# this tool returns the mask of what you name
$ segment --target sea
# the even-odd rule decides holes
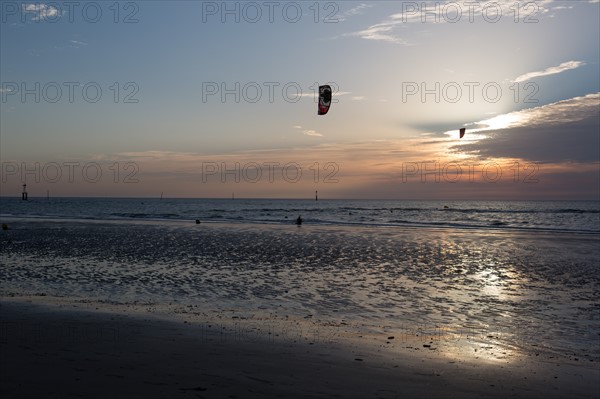
[[[299,215],[306,224],[319,225],[458,228],[463,229],[513,229],[527,231],[546,231],[600,234],[600,201],[480,201],[338,200],[233,199],[159,199],[137,198],[35,198],[23,202],[20,198],[0,197],[0,217],[118,220],[190,221],[264,224],[292,224]]]

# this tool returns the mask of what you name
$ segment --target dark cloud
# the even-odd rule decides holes
[[[591,94],[583,97],[579,97],[539,107],[513,113],[521,122],[510,128],[483,131],[486,137],[475,142],[451,147],[452,151],[469,153],[484,158],[518,158],[529,161],[551,163],[569,162],[584,163],[600,161],[600,98],[598,94]]]
[[[453,149],[468,152],[475,153],[484,158],[517,158],[537,162],[600,162],[600,114],[595,115],[579,121],[547,126],[538,126],[530,127],[526,126],[487,132],[489,137],[472,144],[452,147]]]

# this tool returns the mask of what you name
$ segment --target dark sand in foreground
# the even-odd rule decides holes
[[[378,350],[377,345],[359,345],[360,340],[342,336],[334,343],[302,341],[272,342],[267,339],[233,339],[225,335],[206,335],[195,324],[144,318],[132,315],[83,310],[72,306],[44,306],[44,297],[34,300],[2,300],[0,307],[1,325],[0,393],[3,398],[66,398],[75,397],[98,398],[327,398],[331,397],[348,398],[509,398],[600,397],[600,371],[597,363],[579,361],[555,363],[529,356],[506,364],[468,362],[441,356],[432,350],[392,351]]]

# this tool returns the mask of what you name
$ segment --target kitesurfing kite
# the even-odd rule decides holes
[[[463,137],[465,134],[466,128],[460,128],[460,138],[464,138]]]
[[[323,115],[327,114],[331,104],[332,94],[331,86],[327,85],[322,85],[324,86],[319,86],[319,94],[318,111],[318,115]]]

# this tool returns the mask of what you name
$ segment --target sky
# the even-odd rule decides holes
[[[320,198],[429,199],[600,199],[600,5],[598,1],[532,1],[497,0],[484,2],[338,1],[246,1],[0,2],[0,157],[2,165],[0,196],[17,196],[24,182],[31,196],[82,196],[229,198],[312,198],[318,189]],[[333,103],[327,115],[317,116],[316,89],[325,83],[333,87]],[[465,127],[466,135],[459,140],[458,129]]]

